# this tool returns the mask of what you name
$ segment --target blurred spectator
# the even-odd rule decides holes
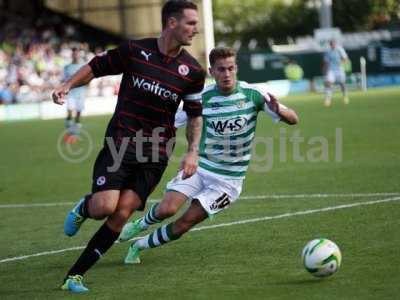
[[[15,103],[16,98],[15,94],[16,86],[15,84],[14,87],[9,84],[7,84],[3,86],[0,83],[0,104],[8,104]]]
[[[9,21],[2,25],[2,29],[0,33],[0,103],[5,104],[27,102],[35,102],[49,100],[51,91],[63,80],[63,70],[65,65],[69,64],[72,60],[72,48],[76,48],[80,49],[80,55],[84,61],[89,61],[95,54],[90,51],[87,43],[81,43],[71,40],[76,31],[73,25],[65,24],[63,35],[57,33],[55,29],[41,25],[34,28],[20,24],[15,21]],[[115,78],[108,78],[92,81],[88,91],[88,96],[114,96],[120,81],[119,75]],[[97,54],[105,50],[97,47],[95,51]]]

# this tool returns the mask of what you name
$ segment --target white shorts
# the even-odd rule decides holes
[[[82,112],[84,109],[84,98],[82,97],[67,97],[66,102],[67,111],[68,110],[76,111],[78,112]]]
[[[175,178],[168,182],[166,189],[168,191],[177,191],[187,196],[191,202],[192,199],[198,199],[202,206],[209,215],[213,215],[228,207],[232,203],[238,199],[242,189],[243,179],[227,179],[215,176],[210,172],[204,171],[202,169],[198,168],[196,173],[187,179],[182,180],[182,172],[181,170]]]
[[[342,70],[328,70],[328,71],[325,77],[325,81],[332,83],[338,82],[339,83],[344,83],[346,79],[345,72]]]

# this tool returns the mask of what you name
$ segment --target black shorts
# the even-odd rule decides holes
[[[92,193],[107,190],[119,190],[130,189],[136,192],[141,199],[142,203],[141,207],[137,210],[143,210],[148,197],[158,184],[167,166],[167,163],[153,162],[140,163],[133,159],[129,158],[125,155],[121,163],[119,168],[115,171],[108,169],[114,165],[114,160],[107,146],[105,146],[99,153],[94,165],[92,183]]]

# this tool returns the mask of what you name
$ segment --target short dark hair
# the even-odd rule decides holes
[[[235,57],[236,59],[236,52],[233,48],[227,47],[217,47],[213,49],[212,49],[209,55],[209,61],[211,66],[213,66],[217,60],[222,58]]]
[[[184,8],[185,9],[192,9],[197,10],[197,5],[194,3],[190,1],[186,0],[171,0],[166,2],[162,8],[162,14],[161,12],[162,22],[162,26],[163,30],[165,28],[167,24],[168,18],[173,17],[180,19],[182,16]]]

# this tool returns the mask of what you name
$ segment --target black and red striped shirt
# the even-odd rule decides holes
[[[168,160],[167,153],[171,145],[168,141],[175,137],[175,130],[174,126],[175,114],[181,101],[183,101],[183,108],[189,116],[201,116],[202,112],[201,99],[201,92],[203,88],[205,79],[205,72],[196,60],[184,49],[175,57],[166,56],[160,52],[155,38],[133,40],[123,43],[118,47],[92,59],[89,64],[95,77],[110,75],[123,74],[120,86],[116,108],[107,128],[106,137],[112,137],[116,144],[120,145],[123,138],[130,138],[128,153],[138,153],[137,147],[143,147],[143,156],[151,158],[154,147],[158,148],[160,161]],[[160,143],[149,142],[138,143],[131,137],[151,137],[155,131],[159,131]]]

